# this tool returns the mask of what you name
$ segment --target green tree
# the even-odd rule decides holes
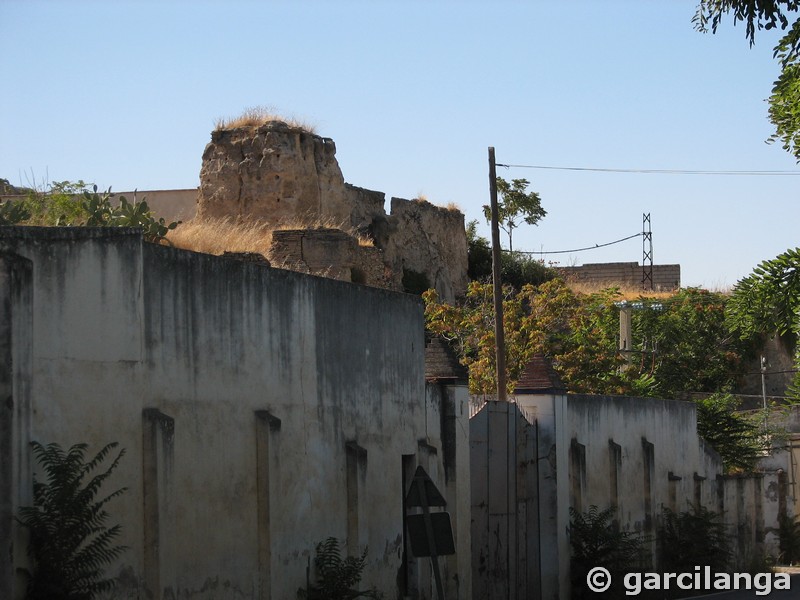
[[[681,393],[697,391],[713,392],[731,389],[744,369],[743,357],[748,343],[731,335],[724,321],[724,296],[695,289],[682,290],[670,301],[640,300],[643,310],[634,311],[634,341],[644,347],[630,364],[619,350],[619,289],[611,288],[590,294],[575,293],[559,278],[537,285],[523,285],[518,291],[509,286],[504,287],[504,327],[507,344],[508,381],[510,391],[532,355],[540,353],[553,359],[557,370],[568,389],[572,392],[672,397]],[[494,317],[491,284],[473,281],[464,300],[455,306],[441,303],[435,293],[425,293],[427,326],[432,332],[455,341],[462,361],[470,372],[470,388],[473,393],[492,393],[494,389]]]
[[[603,394],[623,394],[652,395],[653,391],[637,371],[623,369],[625,362],[617,350],[616,333],[618,329],[617,312],[613,302],[619,291],[610,290],[588,295],[575,294],[561,279],[554,279],[537,286],[526,284],[517,292],[510,286],[504,287],[504,324],[508,389],[512,391],[527,363],[538,352],[554,359],[558,371],[570,391]],[[434,290],[423,293],[427,327],[434,334],[441,335],[454,342],[462,362],[469,371],[470,391],[475,394],[493,394],[495,389],[495,346],[492,284],[472,281],[463,302],[453,305],[440,302]]]
[[[745,23],[745,34],[751,46],[755,43],[756,31],[780,28],[785,32],[774,49],[774,56],[779,62],[781,70],[778,79],[774,82],[772,92],[769,98],[769,117],[776,130],[770,141],[781,141],[783,148],[793,154],[800,162],[800,20],[794,17],[800,6],[798,0],[701,0],[693,19],[696,30],[716,32],[725,15],[732,14],[734,25],[739,22]]]
[[[696,401],[698,434],[714,448],[722,459],[726,472],[749,472],[754,470],[757,462],[770,448],[770,436],[778,432],[769,429],[765,430],[763,414],[759,413],[754,417],[738,412],[740,402],[731,394],[715,394],[707,398]]]
[[[541,200],[537,192],[525,193],[530,182],[525,179],[513,179],[510,183],[499,176],[496,180],[497,190],[500,197],[498,201],[498,208],[499,226],[507,233],[509,240],[509,251],[513,252],[512,239],[514,229],[518,227],[521,220],[530,225],[535,225],[546,215],[546,211],[541,207]],[[491,208],[488,204],[483,207],[486,222],[491,222]]]
[[[726,317],[730,328],[745,339],[760,335],[779,334],[786,339],[795,352],[794,364],[796,370],[800,370],[800,352],[798,352],[797,341],[800,334],[800,248],[790,249],[773,259],[764,261],[755,268],[752,273],[738,282],[735,287],[727,306]],[[800,401],[800,373],[795,373],[793,382],[789,389],[789,395]]]
[[[116,560],[127,548],[113,543],[121,530],[120,525],[107,526],[106,503],[126,492],[124,487],[104,496],[100,495],[100,489],[116,468],[125,452],[121,449],[106,469],[92,476],[118,444],[112,443],[102,448],[92,460],[85,460],[86,444],[73,445],[66,453],[58,444],[43,445],[32,442],[33,451],[46,476],[45,482],[34,478],[33,489],[34,506],[20,508],[18,521],[30,532],[29,553],[33,561],[33,569],[29,579],[26,598],[30,600],[90,600],[98,594],[110,592],[114,587],[116,580],[103,577],[103,567]]]
[[[501,281],[505,284],[511,285],[515,290],[519,290],[526,284],[538,285],[557,276],[555,270],[547,266],[541,261],[521,253],[503,251],[501,255]],[[468,244],[468,279],[484,282],[492,280],[492,253],[489,241],[477,233],[477,219],[467,223],[466,232]]]
[[[752,352],[752,345],[748,339],[741,339],[731,332],[725,318],[726,295],[697,288],[684,288],[666,300],[640,298],[640,309],[633,311],[633,331],[639,372],[649,372],[658,380],[659,393],[665,397],[674,397],[691,392],[707,392],[732,391],[745,371],[744,359]]]

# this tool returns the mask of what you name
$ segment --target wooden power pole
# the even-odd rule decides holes
[[[496,362],[497,401],[503,402],[507,401],[506,380],[506,363],[503,321],[503,314],[501,272],[501,254],[499,230],[499,216],[497,196],[495,151],[494,147],[488,147],[491,219],[493,276],[493,287],[495,318]]]

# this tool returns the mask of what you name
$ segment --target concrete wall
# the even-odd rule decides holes
[[[599,286],[609,286],[616,285],[630,287],[642,287],[642,266],[635,262],[601,263],[570,267],[557,267],[558,271],[567,281]],[[652,282],[655,290],[675,290],[680,288],[680,265],[652,265]]]
[[[0,563],[3,597],[20,597],[22,588],[10,575],[27,560],[10,518],[26,500],[31,481],[29,439],[68,445],[85,441],[93,451],[109,441],[118,441],[127,453],[106,489],[128,486],[128,492],[108,505],[114,519],[124,526],[120,542],[131,547],[111,572],[120,576],[119,598],[292,598],[306,583],[306,568],[319,541],[337,536],[351,555],[370,547],[362,587],[374,586],[395,598],[400,574],[407,571],[419,598],[429,598],[424,560],[406,559],[403,504],[408,469],[422,463],[455,508],[458,556],[447,560],[449,597],[469,598],[469,523],[463,503],[468,487],[466,393],[463,386],[426,392],[422,306],[415,297],[144,243],[133,230],[2,228],[0,238],[5,286],[0,323],[0,350],[24,358],[0,364],[0,384],[13,398],[3,411],[0,430],[15,432],[9,443],[13,460],[0,463],[2,497],[0,521],[3,549],[12,544],[12,565]],[[444,460],[455,455],[455,468]]]
[[[688,511],[694,503],[723,515],[734,547],[733,567],[745,571],[753,560],[768,555],[778,557],[778,515],[793,513],[786,500],[790,491],[783,470],[767,467],[760,473],[744,476],[724,476],[720,457],[697,436],[695,403],[666,400],[582,395],[517,394],[515,402],[502,405],[490,401],[471,419],[473,534],[473,586],[475,600],[486,597],[530,598],[569,599],[570,577],[569,508],[584,512],[594,505],[602,510],[615,505],[620,529],[639,533],[651,540],[649,549],[658,564],[657,532],[665,507],[675,512]],[[514,570],[515,559],[529,557]],[[535,538],[539,551],[529,545]]]

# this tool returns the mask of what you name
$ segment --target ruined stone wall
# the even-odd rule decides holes
[[[275,120],[256,128],[248,127],[213,131],[211,141],[205,148],[200,176],[201,183],[198,201],[198,217],[229,218],[257,218],[277,223],[307,215],[315,215],[335,221],[348,222],[351,214],[342,174],[335,156],[336,149],[333,141]]]
[[[300,272],[356,283],[398,291],[402,290],[401,280],[385,264],[383,251],[376,247],[360,246],[355,238],[338,229],[303,229],[299,230],[274,230],[270,252],[274,266]]]
[[[273,263],[294,270],[394,289],[402,289],[403,274],[422,275],[416,280],[427,280],[445,301],[452,301],[465,292],[467,284],[467,247],[463,214],[459,211],[437,207],[427,202],[392,198],[390,215],[385,212],[385,194],[345,183],[335,155],[336,149],[332,140],[276,121],[259,126],[214,131],[203,156],[198,211],[199,218],[261,219],[273,223],[308,225],[306,230],[278,231],[273,232]],[[353,230],[374,240],[376,248],[359,247],[357,240],[342,232],[335,234],[319,225]]]
[[[402,276],[411,272],[423,274],[443,299],[450,301],[463,294],[468,284],[467,271],[468,266],[464,216],[460,211],[439,207],[425,201],[391,198],[391,213],[385,222],[374,228],[375,243],[384,250],[386,262],[394,272]]]

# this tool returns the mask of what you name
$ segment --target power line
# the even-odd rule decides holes
[[[638,233],[615,241],[602,244],[597,244],[593,246],[570,250],[548,251],[503,251],[506,252],[510,252],[513,254],[524,254],[528,255],[533,254],[541,255],[558,254],[579,252],[597,249],[626,241],[642,235],[642,233]]]
[[[537,169],[544,170],[556,170],[613,173],[648,174],[683,175],[757,176],[800,176],[800,171],[782,171],[778,170],[768,171],[746,170],[692,170],[670,169],[633,169],[611,168],[581,167],[550,166],[544,165],[501,164],[497,163],[496,167]]]

